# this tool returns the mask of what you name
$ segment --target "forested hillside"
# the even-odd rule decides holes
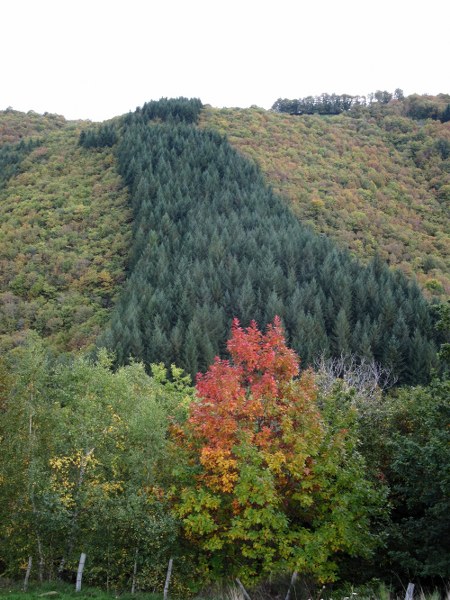
[[[81,552],[87,554],[84,581],[114,591],[162,591],[169,559],[174,559],[170,595],[184,599],[201,591],[203,597],[239,578],[258,597],[343,598],[359,583],[371,590],[360,598],[380,598],[411,580],[442,589],[450,575],[449,436],[450,304],[443,301],[448,278],[444,203],[448,192],[445,107],[427,115],[432,120],[385,112],[384,96],[376,107],[349,108],[337,115],[285,115],[255,109],[215,111],[196,99],[154,100],[136,111],[102,124],[65,121],[62,117],[5,111],[0,114],[0,205],[2,225],[0,400],[0,580],[73,581]],[[416,272],[432,303],[406,274]],[[222,134],[228,130],[236,150]]]
[[[1,303],[1,348],[5,350],[17,344],[31,328],[50,339],[58,350],[83,348],[95,341],[105,323],[119,286],[124,281],[124,262],[128,251],[130,214],[126,200],[127,196],[116,170],[114,158],[109,148],[86,154],[77,145],[83,123],[68,122],[55,115],[24,114],[9,110],[0,114],[0,213],[2,236],[0,295]]]
[[[411,97],[402,101],[376,102],[367,106],[349,103],[346,112],[335,110],[329,96],[327,101],[311,98],[302,102],[310,114],[293,115],[287,112],[266,111],[261,109],[220,109],[206,108],[201,114],[201,125],[224,134],[243,155],[254,160],[263,171],[266,182],[287,199],[293,211],[303,223],[308,223],[315,231],[326,234],[364,261],[378,253],[384,261],[411,276],[416,276],[427,295],[444,298],[450,294],[450,243],[448,221],[450,194],[450,122],[441,122],[435,116],[445,111],[446,103]],[[283,108],[283,101],[278,101],[274,108]],[[422,120],[428,115],[435,119]]]
[[[180,106],[167,101],[149,103],[139,112],[98,128],[67,122],[60,116],[23,115],[11,110],[2,113],[2,214],[5,236],[2,336],[4,348],[12,347],[30,327],[51,338],[59,349],[81,348],[93,342],[106,322],[124,272],[126,256],[129,280],[108,330],[100,339],[114,348],[120,363],[132,356],[177,363],[193,375],[209,365],[214,355],[222,352],[232,317],[237,316],[246,324],[253,318],[263,325],[280,313],[290,341],[307,365],[321,354],[354,353],[390,366],[402,381],[425,380],[434,352],[429,340],[433,335],[427,309],[414,285],[387,270],[378,260],[365,269],[324,238],[313,235],[303,224],[338,238],[365,261],[376,252],[408,273],[416,272],[429,293],[442,297],[448,275],[445,206],[445,130],[433,132],[442,136],[440,155],[429,131],[449,124],[432,121],[420,125],[408,117],[378,113],[332,116],[292,116],[259,110],[200,110],[200,103]],[[226,140],[204,129],[208,126],[228,132],[233,143],[240,141],[268,175],[278,173],[273,190],[296,197],[292,211],[266,187],[257,169],[230,149]],[[404,155],[389,140],[401,125]],[[423,168],[402,159],[414,146]],[[128,209],[122,185],[126,183],[133,205]],[[193,125],[200,114],[201,130]]]
[[[320,356],[356,355],[386,365],[401,382],[426,381],[434,355],[432,326],[428,307],[417,287],[398,272],[390,271],[379,259],[364,267],[333,243],[302,225],[281,199],[266,186],[258,169],[234,150],[220,135],[197,127],[177,112],[169,113],[163,122],[153,122],[145,105],[143,110],[126,118],[117,149],[120,173],[129,187],[134,215],[129,277],[112,318],[111,328],[99,342],[114,350],[120,364],[132,356],[141,358],[148,363],[160,360],[177,364],[193,375],[208,366],[216,355],[223,353],[225,341],[233,316],[247,324],[253,319],[264,326],[277,314],[283,320],[290,343],[307,365]]]

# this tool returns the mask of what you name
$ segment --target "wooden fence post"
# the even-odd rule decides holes
[[[251,600],[251,599],[245,588],[239,578],[237,578],[235,579],[243,594],[245,599],[247,600]]]
[[[285,598],[285,600],[290,600],[290,595],[292,590],[294,586],[298,576],[298,572],[296,571],[294,571],[292,576],[289,588]]]
[[[30,556],[28,560],[28,563],[23,586],[23,591],[26,592],[28,587],[28,583],[31,571],[32,565],[32,556]]]
[[[413,600],[414,590],[415,585],[413,583],[409,583],[407,588],[406,593],[405,600]]]
[[[173,559],[171,557],[169,561],[168,567],[165,584],[164,587],[164,600],[167,600],[168,592],[170,581],[173,563]]]
[[[82,577],[86,559],[86,555],[85,553],[81,553],[76,580],[76,592],[77,592],[81,591]]]
[[[138,561],[138,548],[136,548],[135,554],[135,558],[133,570],[132,585],[131,590],[131,594],[135,594],[136,582],[137,573]]]

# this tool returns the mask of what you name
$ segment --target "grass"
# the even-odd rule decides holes
[[[118,598],[121,600],[162,600],[162,594],[148,593],[144,593],[140,592],[133,595],[130,593],[107,592],[99,588],[83,587],[80,592],[75,592],[75,584],[70,584],[58,582],[51,582],[39,585],[37,584],[30,585],[28,591],[24,592],[19,584],[0,580],[0,598],[11,600],[72,600],[75,598],[78,600],[114,600]]]
[[[52,600],[113,600],[162,600],[163,594],[139,592],[133,595],[131,593],[107,592],[99,588],[83,587],[82,591],[77,593],[73,584],[57,582],[51,582],[39,585],[35,584],[30,585],[28,591],[24,592],[21,588],[21,584],[9,582],[0,578],[0,600]],[[291,593],[291,600],[404,600],[406,594],[393,593],[385,583],[376,581],[362,586],[354,586],[348,585],[335,590],[324,587],[313,590],[305,586],[297,589]],[[245,600],[240,589],[234,586],[214,590],[193,600]],[[416,588],[414,595],[414,600],[450,600],[450,584],[448,584],[443,592],[436,590],[427,593],[420,587]],[[249,592],[251,600],[269,600],[273,595],[269,595],[267,591],[258,590],[258,592]],[[287,589],[283,590],[276,595],[277,600],[284,600]]]
[[[384,582],[374,581],[362,586],[345,585],[337,589],[327,588],[327,586],[312,588],[305,584],[300,583],[296,590],[291,592],[290,600],[404,600],[406,592],[406,585],[403,592],[393,592]],[[417,586],[414,595],[414,600],[450,600],[450,584],[443,591],[435,590],[430,592],[426,592],[419,586]],[[208,594],[201,600],[245,600],[241,590],[237,587],[230,586],[223,591],[215,594]],[[269,600],[275,597],[273,590],[271,595],[268,590],[260,589],[256,592],[248,592],[252,600]],[[284,600],[287,590],[286,588],[277,592],[276,596],[277,600]]]

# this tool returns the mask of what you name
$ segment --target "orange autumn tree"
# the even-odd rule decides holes
[[[272,574],[293,571],[310,574],[322,581],[335,579],[337,566],[336,556],[343,553],[362,554],[372,546],[374,540],[369,531],[370,514],[375,511],[380,499],[364,477],[364,463],[356,448],[355,418],[351,410],[330,406],[329,399],[320,399],[323,409],[319,410],[314,375],[309,369],[299,376],[299,358],[287,347],[279,317],[275,319],[263,334],[254,322],[247,328],[241,328],[237,320],[233,321],[232,334],[227,346],[232,360],[217,359],[204,375],[199,374],[196,387],[198,399],[190,407],[190,414],[184,429],[178,432],[177,441],[188,455],[177,510],[187,540],[199,548],[205,570],[211,578],[238,576],[248,582]]]

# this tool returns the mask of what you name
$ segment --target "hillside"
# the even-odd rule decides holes
[[[206,121],[227,123],[240,114],[243,133],[259,122],[255,137],[273,124],[284,123],[285,116],[255,110],[212,111],[195,98],[152,101],[131,113],[105,123],[67,122],[60,116],[6,111],[0,114],[0,199],[2,232],[0,399],[0,580],[34,586],[55,580],[74,581],[82,552],[88,557],[82,581],[114,592],[160,592],[173,565],[170,598],[210,598],[217,592],[234,580],[246,586],[253,598],[345,598],[384,598],[410,580],[421,590],[445,587],[450,577],[449,442],[450,303],[437,303],[443,294],[436,265],[421,273],[437,281],[424,283],[434,302],[427,301],[416,282],[375,255],[375,235],[362,260],[344,247],[341,213],[326,211],[327,194],[315,200],[321,219],[304,218],[283,193],[276,193],[257,164]],[[435,226],[428,258],[445,267],[438,242],[446,241],[446,214],[431,203],[445,201],[446,147],[425,136],[440,158],[405,133],[404,148],[415,148],[414,167],[402,165],[401,150],[380,137],[385,115],[373,113],[372,133],[364,128],[369,115],[288,117],[285,127],[298,126],[309,147],[300,164],[308,187],[315,180],[322,148],[338,173],[329,188],[339,196],[343,178],[371,178],[367,189],[380,204],[391,184],[374,189],[376,175],[402,173],[403,187],[417,181],[414,202]],[[393,206],[412,204],[401,218],[420,215],[406,190],[403,202],[390,204],[393,236],[403,232]],[[422,240],[422,220],[417,216],[417,230],[405,228],[404,241]],[[347,237],[366,248],[363,225]],[[323,160],[324,187],[334,170]],[[360,131],[352,135],[348,124],[360,120]],[[430,131],[442,124],[426,122],[417,125]],[[282,152],[300,154],[301,143]],[[331,235],[315,230],[322,222]]]
[[[214,129],[227,137],[233,146],[260,166],[267,182],[278,193],[289,200],[289,205],[300,220],[312,226],[314,230],[329,236],[364,261],[378,253],[391,266],[398,267],[409,276],[415,275],[428,296],[446,297],[450,292],[450,242],[448,222],[450,194],[450,122],[442,123],[435,120],[417,120],[401,115],[399,105],[353,110],[341,115],[292,115],[259,109],[215,109],[208,107],[201,113],[201,127]]]
[[[0,290],[1,314],[1,347],[4,351],[19,341],[31,327],[49,338],[59,350],[82,348],[94,342],[106,320],[119,286],[124,278],[124,262],[128,247],[129,233],[129,214],[126,202],[127,195],[116,172],[115,162],[110,148],[87,154],[78,147],[80,130],[90,124],[69,122],[55,115],[40,116],[33,113],[24,114],[9,110],[0,113],[0,163],[3,157],[0,186],[0,216],[2,231],[2,250]]]
[[[308,365],[319,357],[353,353],[389,367],[401,383],[426,381],[435,351],[431,312],[415,285],[386,268],[381,260],[367,261],[380,245],[392,266],[399,265],[409,272],[420,263],[427,276],[426,287],[437,296],[444,293],[446,257],[443,208],[427,190],[431,168],[402,167],[400,151],[395,153],[381,133],[380,116],[292,117],[259,110],[205,110],[199,101],[181,99],[146,103],[143,108],[102,126],[66,122],[63,118],[5,111],[2,115],[4,178],[1,198],[5,254],[2,296],[4,315],[2,319],[3,347],[15,345],[29,328],[36,330],[60,350],[76,349],[98,343],[113,349],[119,365],[127,362],[131,356],[151,362],[175,363],[194,376],[198,370],[205,370],[217,354],[221,354],[234,316],[246,326],[253,318],[264,327],[277,314],[284,320],[288,341]],[[256,167],[214,130],[234,124],[254,161],[261,151],[266,164],[295,169],[277,172],[280,185],[269,188]],[[363,251],[365,266],[324,236],[315,234],[306,225],[349,240],[349,248]],[[285,203],[284,187],[307,202]],[[422,253],[426,241],[429,254],[412,259],[415,242]],[[437,175],[444,177],[445,159],[436,162]],[[416,182],[414,206],[408,193]],[[354,204],[337,209],[353,195]],[[433,236],[422,233],[434,223]],[[354,225],[345,230],[345,217]],[[448,125],[432,122],[428,128]],[[405,134],[409,145],[414,136]]]
[[[296,218],[281,199],[266,186],[257,167],[238,153],[217,133],[196,127],[194,101],[180,100],[150,103],[124,119],[117,147],[119,170],[129,188],[133,215],[133,237],[128,278],[112,316],[110,326],[99,342],[114,351],[119,364],[126,363],[132,355],[148,364],[159,361],[180,366],[193,376],[210,365],[216,355],[223,355],[227,333],[235,316],[246,326],[253,319],[264,326],[277,315],[282,318],[290,344],[301,356],[304,364],[311,364],[320,356],[356,355],[388,366],[401,383],[426,381],[434,354],[432,321],[429,309],[418,288],[399,273],[391,272],[379,259],[364,266],[323,236],[314,233]],[[82,141],[88,152],[95,152],[94,145],[106,143],[105,130],[87,132]]]

